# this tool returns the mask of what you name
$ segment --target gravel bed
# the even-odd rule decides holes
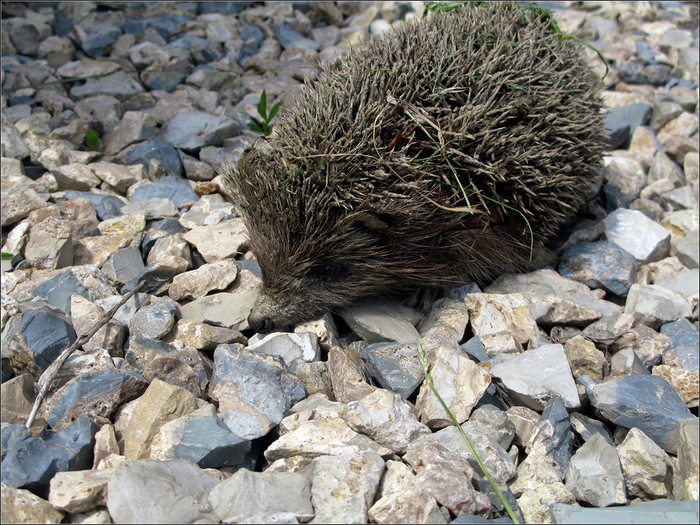
[[[260,269],[248,248],[245,226],[228,199],[220,173],[261,136],[248,125],[256,119],[264,89],[268,111],[276,102],[291,108],[300,89],[332,61],[425,11],[424,2],[35,2],[2,4],[2,399],[2,521],[9,523],[221,523],[473,523],[512,522],[465,442],[424,379],[417,340],[429,358],[432,380],[521,523],[698,523],[698,83],[698,4],[678,2],[538,2],[552,11],[560,29],[596,46],[610,67],[600,92],[605,105],[608,142],[594,196],[546,254],[547,265],[527,274],[502,275],[482,289],[472,282],[443,292],[427,312],[392,298],[374,298],[286,333],[255,334],[246,321],[261,284]],[[57,371],[30,430],[24,425],[49,371]],[[606,69],[595,52],[583,47],[584,57],[600,77]],[[81,344],[59,368],[58,355],[77,341]],[[91,338],[83,338],[100,320],[107,321]]]

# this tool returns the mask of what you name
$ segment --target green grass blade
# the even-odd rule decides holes
[[[429,370],[429,362],[421,343],[419,339],[418,344],[418,353],[419,361],[423,369],[425,380],[431,390],[437,398],[443,408],[459,431],[475,457],[482,471],[488,480],[491,486],[515,525],[520,523],[503,495],[487,470],[485,466],[479,457],[473,445],[462,427],[451,412],[437,391],[433,383]]]

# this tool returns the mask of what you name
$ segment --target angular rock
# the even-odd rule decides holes
[[[108,482],[114,472],[113,469],[93,470],[58,472],[50,481],[49,501],[55,508],[72,513],[79,513],[89,511],[98,506],[105,506],[106,504]]]
[[[147,460],[127,462],[117,467],[108,484],[107,508],[112,519],[119,523],[140,523],[193,522],[197,521],[210,522],[218,520],[208,500],[208,493],[218,484],[218,477],[183,459],[161,461]]]
[[[627,493],[631,497],[638,497],[644,501],[670,497],[672,491],[670,471],[671,467],[670,460],[664,451],[638,428],[632,428],[617,449],[625,480]]]
[[[43,523],[48,524],[53,523],[60,524],[64,516],[63,513],[55,509],[53,505],[28,490],[14,488],[3,483],[1,487],[1,504],[2,514],[1,518],[3,523]]]
[[[181,307],[180,311],[183,319],[206,323],[236,330],[243,330],[248,328],[247,318],[258,295],[258,289],[246,289],[231,293],[221,293],[208,295],[195,300]]]
[[[397,301],[381,298],[374,298],[364,300],[351,307],[343,309],[340,314],[353,332],[369,343],[375,343],[389,341],[394,341],[400,343],[416,343],[420,338],[413,321],[415,313],[411,308],[405,306]]]
[[[640,212],[634,210],[618,209],[604,219],[606,228],[605,234],[608,241],[617,245],[634,256],[636,260],[642,263],[657,261],[667,256],[669,252],[671,235],[669,231],[650,219]]]
[[[444,345],[438,352],[430,372],[435,389],[454,416],[460,424],[467,420],[473,408],[481,398],[490,384],[491,380],[487,371],[468,358],[459,348],[455,349]],[[420,415],[420,420],[431,428],[442,428],[453,423],[426,381],[421,387],[416,402],[416,409]]]
[[[13,433],[11,438],[2,444],[7,447],[2,462],[2,483],[14,487],[26,487],[33,490],[44,490],[53,476],[60,471],[89,469],[92,465],[92,449],[97,426],[86,416],[81,416],[74,424],[59,432],[46,431],[39,437],[33,436],[27,431]],[[3,430],[3,434],[9,431],[9,427]],[[19,427],[24,428],[21,423],[15,423]]]
[[[578,394],[562,344],[540,346],[517,355],[511,359],[497,364],[491,369],[491,375],[507,393],[514,403],[524,405],[535,410],[542,410],[547,402],[556,395],[562,398],[567,408],[576,408],[580,406]]]
[[[285,411],[298,401],[305,397],[303,386],[297,378],[288,372],[281,359],[249,351],[237,345],[219,345],[214,353],[214,371],[211,381],[210,396],[219,403],[218,411],[221,418],[235,435],[245,439],[253,439],[264,435],[282,420]],[[255,381],[250,381],[250,377],[255,377]]]
[[[125,457],[132,459],[149,458],[152,441],[162,425],[197,409],[197,401],[194,395],[185,389],[167,383],[158,379],[154,379],[141,397],[134,401],[133,412],[128,420],[120,422],[118,417],[115,423],[116,429],[120,432],[123,440],[123,452]]]
[[[682,420],[689,419],[693,417],[678,394],[668,382],[659,376],[649,375],[627,375],[607,380],[591,386],[589,392],[590,402],[605,418],[615,424],[628,428],[639,428],[667,452],[676,453],[678,449],[678,438],[677,429]]]
[[[252,523],[252,517],[261,522],[277,522],[276,517],[281,515],[290,516],[294,521],[305,522],[314,516],[314,509],[311,503],[311,489],[309,479],[301,474],[290,472],[253,472],[242,468],[234,474],[214,487],[208,496],[215,514],[226,523]]]
[[[320,359],[320,354],[321,350],[316,335],[310,332],[303,333],[275,333],[269,334],[259,340],[249,344],[248,351],[257,352],[273,356],[277,356],[281,358],[290,372],[295,373],[301,363],[316,361]]]
[[[691,308],[689,303],[682,294],[657,285],[645,285],[633,284],[629,291],[625,307],[626,313],[632,314],[641,322],[653,328],[658,328],[661,324],[691,315]]]
[[[559,272],[562,276],[585,284],[590,288],[601,288],[609,292],[622,296],[626,295],[636,276],[635,263],[634,257],[618,246],[606,241],[601,241],[594,243],[579,243],[565,250],[560,260],[558,268]]]
[[[168,290],[169,296],[176,301],[184,299],[196,299],[206,295],[213,290],[223,290],[234,281],[238,273],[238,267],[233,259],[225,259],[209,264],[205,264],[194,270],[180,274],[174,277],[171,285]]]
[[[398,393],[405,399],[409,397],[423,380],[423,370],[419,362],[416,344],[373,343],[360,352],[360,356],[364,361],[368,374],[382,387]]]
[[[175,316],[177,312],[178,304],[168,297],[160,299],[154,303],[143,307],[138,310],[129,323],[129,328],[131,337],[144,337],[154,339],[160,339],[171,330],[175,323]]]
[[[504,275],[498,278],[493,284],[486,288],[486,293],[520,293],[526,301],[532,316],[538,323],[549,324],[587,324],[602,317],[616,314],[621,311],[620,307],[610,302],[602,300],[593,294],[588,287],[580,283],[562,277],[552,270],[544,269],[529,274],[519,275]]]
[[[82,375],[71,380],[52,396],[52,404],[50,412],[46,416],[46,420],[54,430],[59,431],[74,423],[79,417],[86,415],[94,419],[99,418],[109,418],[112,413],[118,406],[135,398],[142,394],[148,385],[139,373],[134,371],[105,370],[92,374]]]
[[[244,456],[250,449],[250,441],[240,438],[232,433],[221,419],[217,417],[215,406],[208,404],[192,412],[162,425],[153,440],[151,447],[151,458],[162,460],[181,458],[189,460],[203,468],[215,468],[236,466],[244,461]]]
[[[341,416],[352,429],[369,437],[378,443],[393,450],[399,455],[403,454],[410,443],[422,436],[430,433],[429,428],[423,424],[419,423],[412,411],[412,407],[397,394],[383,389],[378,389],[359,400],[349,403]]]
[[[604,507],[616,504],[627,504],[627,499],[625,489],[625,481],[616,449],[600,435],[596,435],[581,446],[571,459],[566,474],[566,487],[576,496],[577,500],[586,502],[598,507]]]

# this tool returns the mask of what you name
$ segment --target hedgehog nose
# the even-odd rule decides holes
[[[248,323],[251,329],[259,333],[268,333],[274,330],[274,323],[271,318],[266,315],[260,315],[252,311],[248,317]]]

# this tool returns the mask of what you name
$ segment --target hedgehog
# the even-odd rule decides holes
[[[581,44],[559,33],[547,10],[508,2],[471,6],[448,12],[434,12],[419,20],[409,21],[363,47],[352,49],[301,89],[293,106],[280,113],[273,135],[244,150],[237,165],[223,175],[248,231],[249,247],[259,262],[263,286],[247,321],[256,332],[282,331],[328,312],[337,312],[365,297],[441,287],[467,281],[485,282],[503,272],[525,271],[536,253],[586,199],[598,171],[605,142],[601,104],[596,94],[598,79],[581,57]]]

